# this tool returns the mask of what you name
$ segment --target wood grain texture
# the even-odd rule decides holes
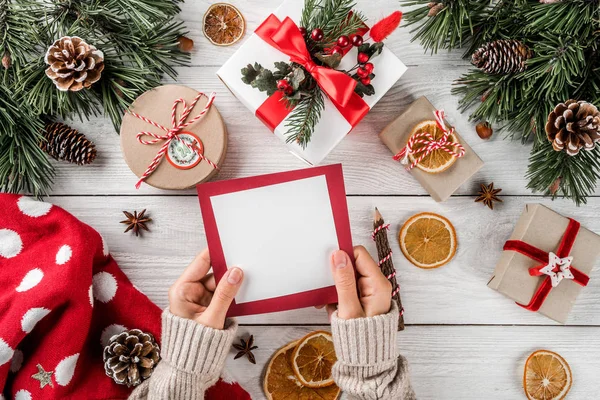
[[[417,43],[410,43],[409,28],[401,28],[385,42],[409,67],[408,71],[366,117],[326,159],[324,163],[344,162],[347,190],[349,194],[370,195],[425,195],[423,188],[391,158],[391,154],[378,138],[378,133],[420,95],[426,95],[436,107],[445,109],[451,122],[487,165],[472,178],[471,183],[463,185],[456,194],[474,194],[477,186],[475,182],[494,181],[506,195],[530,195],[531,191],[526,188],[526,173],[530,146],[502,139],[502,134],[495,134],[491,140],[483,141],[476,135],[473,124],[457,110],[458,97],[450,95],[453,81],[468,69],[468,62],[462,59],[460,52],[441,52],[434,56],[426,55]],[[207,92],[213,91],[217,93],[216,105],[226,121],[230,137],[228,153],[224,166],[215,179],[228,179],[304,167],[303,163],[285,149],[284,145],[233,96],[215,75],[219,67],[241,44],[223,48],[211,45],[201,33],[201,18],[209,2],[185,2],[181,16],[185,21],[195,45],[191,68],[179,68],[179,83]],[[57,177],[53,194],[162,194],[171,193],[144,185],[138,192],[134,187],[136,179],[123,160],[118,137],[111,125],[105,118],[94,118],[87,122],[72,121],[73,126],[79,129],[97,144],[98,157],[94,164],[80,168],[64,163],[56,163]],[[248,20],[248,35],[265,15],[278,6],[279,0],[261,2],[241,1],[236,4]],[[367,16],[373,21],[397,8],[397,1],[362,1]]]
[[[591,230],[600,232],[600,198],[591,198],[588,205],[577,209],[570,201],[551,201],[534,196],[525,186],[529,146],[504,140],[497,132],[490,141],[479,140],[467,115],[457,112],[458,98],[451,95],[452,82],[470,68],[460,51],[426,55],[418,43],[410,42],[409,28],[401,28],[385,43],[410,69],[345,140],[330,155],[324,163],[343,163],[354,244],[364,244],[373,255],[376,249],[370,238],[373,208],[377,206],[391,227],[390,238],[403,299],[407,329],[398,336],[399,350],[409,359],[412,380],[419,399],[500,400],[525,398],[521,386],[523,363],[531,351],[544,347],[562,354],[573,368],[574,385],[568,399],[585,400],[597,398],[600,387],[597,377],[600,366],[600,271],[594,271],[589,285],[578,298],[567,327],[557,326],[553,321],[517,307],[512,301],[486,287],[503,246],[526,203],[540,201],[563,214],[574,217]],[[206,242],[198,204],[193,190],[170,192],[143,185],[139,191],[134,188],[136,178],[122,159],[118,136],[107,118],[94,118],[87,122],[71,122],[97,144],[98,158],[92,165],[82,167],[56,162],[57,174],[51,200],[97,229],[105,237],[111,252],[130,279],[161,307],[167,306],[167,289]],[[436,107],[445,109],[449,119],[486,165],[447,202],[436,204],[412,177],[393,161],[390,153],[376,135],[414,100],[424,94]],[[228,179],[301,168],[306,166],[294,156],[227,90],[214,73],[244,43],[225,48],[213,46],[202,36],[201,17],[213,1],[201,0],[184,2],[181,15],[195,44],[190,68],[179,68],[179,83],[203,91],[217,93],[216,104],[225,119],[230,136],[227,159],[216,179]],[[311,308],[242,318],[238,336],[256,335],[258,366],[242,360],[233,361],[233,351],[229,356],[226,369],[257,399],[262,399],[261,378],[265,364],[276,349],[314,329],[329,329],[325,312]],[[448,217],[456,226],[460,248],[453,262],[432,272],[415,268],[403,257],[394,238],[406,218],[419,211],[433,211]],[[248,35],[282,0],[237,0],[233,2],[246,17]],[[147,207],[154,222],[143,239],[123,234],[121,210],[140,210]],[[480,183],[492,181],[503,190],[504,202],[493,212],[472,201]],[[358,5],[372,22],[400,7],[397,0],[358,0]]]
[[[524,363],[529,354],[540,349],[547,349],[560,353],[570,364],[574,379],[568,400],[586,400],[597,399],[600,388],[597,375],[600,368],[600,328],[568,327],[502,327],[408,326],[404,332],[399,332],[397,339],[399,352],[408,359],[412,383],[419,400],[504,400],[525,399],[522,383]],[[240,327],[238,336],[244,338],[251,334],[255,335],[255,344],[260,347],[254,352],[258,365],[251,365],[245,359],[233,361],[234,351],[230,352],[225,368],[253,395],[254,400],[264,399],[261,384],[263,366],[274,352],[288,342],[298,339],[310,331],[318,329],[330,330],[329,326],[317,327],[281,327],[276,330],[269,327]]]
[[[515,197],[507,198],[494,212],[474,202],[472,197],[455,197],[441,205],[426,197],[349,197],[348,202],[354,245],[363,244],[376,257],[375,246],[370,237],[372,230],[372,211],[376,205],[390,225],[390,238],[405,310],[406,324],[481,324],[504,325],[509,324],[556,325],[552,321],[540,315],[522,309],[513,302],[487,287],[504,242],[509,236],[526,203],[539,199]],[[198,251],[205,247],[206,243],[198,202],[195,196],[99,197],[53,197],[53,202],[64,207],[85,222],[96,228],[105,238],[114,257],[133,282],[161,307],[167,306],[167,290]],[[455,258],[446,266],[433,270],[423,270],[413,266],[404,258],[395,239],[401,226],[411,215],[423,211],[436,212],[448,217],[456,227],[459,246]],[[592,272],[590,285],[582,291],[569,320],[569,324],[600,326],[600,271]],[[325,312],[309,308],[295,311],[252,316],[240,318],[240,322],[256,324],[318,324],[327,322]],[[593,198],[587,207],[574,209],[568,201],[544,202],[558,212],[575,218],[592,231],[600,232],[600,199]],[[121,210],[139,210],[147,208],[153,222],[150,226],[151,232],[140,238],[122,233],[123,226],[117,222],[122,219]]]

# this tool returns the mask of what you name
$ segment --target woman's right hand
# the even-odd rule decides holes
[[[350,319],[375,316],[388,313],[391,307],[391,301],[392,285],[382,272],[378,265],[363,246],[355,246],[354,252],[356,272],[347,253],[341,250],[335,251],[331,257],[331,270],[333,275],[338,296],[338,318],[343,319]],[[336,309],[335,305],[328,305],[327,308],[330,315]]]

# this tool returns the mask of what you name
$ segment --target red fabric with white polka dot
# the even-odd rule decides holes
[[[0,194],[0,398],[21,400],[40,399],[126,399],[132,390],[117,384],[105,374],[102,357],[103,347],[113,334],[133,328],[152,333],[160,343],[161,310],[142,293],[134,287],[109,253],[109,249],[100,234],[59,207],[23,196]],[[39,372],[38,363],[45,372],[52,372],[51,383],[44,386],[31,376]]]

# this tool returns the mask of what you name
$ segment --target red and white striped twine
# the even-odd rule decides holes
[[[372,234],[372,239],[375,240],[375,238],[376,234],[385,229],[385,230],[389,230],[390,224],[385,224],[387,225],[382,225],[375,228]],[[392,255],[392,250],[390,249],[389,253],[383,258],[379,261],[378,266],[381,268],[384,263],[390,259],[391,259]],[[394,271],[394,272],[386,276],[386,279],[390,280],[394,279],[396,275],[396,271]],[[398,293],[400,289],[399,285],[398,284],[396,288],[392,293],[392,297],[393,297]]]
[[[172,140],[176,139],[195,153],[212,167],[218,169],[217,165],[201,154],[191,145],[182,140],[179,135],[183,129],[201,119],[207,113],[215,99],[216,94],[214,92],[208,97],[208,101],[204,108],[197,116],[186,122],[189,115],[201,97],[206,95],[203,93],[199,93],[188,107],[184,99],[180,98],[173,103],[171,115],[172,128],[168,129],[160,124],[134,112],[131,110],[127,110],[131,115],[168,133],[165,135],[159,135],[146,131],[139,132],[136,136],[138,142],[144,145],[151,145],[163,141],[164,143],[135,186],[138,190],[144,180],[154,172],[162,160]],[[184,108],[181,117],[177,120],[176,112],[179,102]],[[154,138],[150,140],[143,140],[142,136],[148,136]]]
[[[444,122],[444,110],[436,110],[434,112],[436,123],[444,133],[438,140],[435,140],[432,135],[426,132],[420,132],[411,136],[406,146],[399,152],[393,156],[393,160],[400,161],[403,165],[409,165],[405,168],[409,170],[413,168],[423,160],[427,156],[436,150],[441,150],[445,151],[456,158],[462,158],[465,154],[465,149],[460,143],[449,141],[449,136],[454,133],[454,127],[448,129]],[[412,164],[408,164],[410,153],[416,157]],[[416,150],[413,149],[415,144],[423,144],[423,146]]]

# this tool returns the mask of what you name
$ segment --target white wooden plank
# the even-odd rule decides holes
[[[524,197],[507,197],[495,212],[473,202],[472,197],[456,197],[443,204],[438,204],[426,197],[350,197],[348,201],[354,244],[363,244],[375,255],[375,248],[369,237],[372,227],[372,211],[376,205],[391,225],[390,236],[408,324],[517,324],[554,325],[552,321],[537,314],[523,310],[508,299],[486,287],[505,240],[509,237],[525,203],[538,200]],[[133,282],[161,307],[167,306],[167,289],[197,252],[205,246],[206,242],[197,200],[195,196],[94,197],[88,196],[76,197],[54,197],[50,199],[97,229],[105,238],[114,256]],[[443,214],[453,222],[458,233],[459,247],[455,259],[448,265],[435,270],[421,270],[408,263],[401,253],[395,238],[402,224],[410,215],[422,211],[431,211]],[[570,325],[600,325],[600,271],[596,269],[587,288],[582,291],[569,320]],[[241,319],[242,323],[265,324],[278,324],[323,323],[327,321],[324,312],[312,308],[287,312],[246,317]],[[586,207],[574,208],[569,201],[543,202],[559,212],[574,217],[591,230],[600,232],[600,199],[594,197]],[[150,227],[153,231],[142,238],[122,234],[123,226],[118,223],[122,218],[121,210],[140,210],[147,207],[154,222]]]
[[[403,332],[399,333],[397,341],[399,350],[408,360],[413,387],[419,400],[492,400],[525,399],[522,383],[523,371],[526,358],[535,350],[546,349],[559,353],[569,362],[573,376],[573,385],[567,399],[584,400],[597,399],[600,388],[596,374],[600,369],[600,328],[568,327],[486,327],[410,326]],[[316,327],[279,327],[275,330],[268,327],[240,327],[237,335],[243,339],[252,333],[255,337],[257,366],[250,364],[244,359],[233,361],[234,351],[230,352],[225,368],[256,400],[265,398],[262,389],[262,376],[264,368],[273,353],[288,342],[298,339],[312,330],[321,329],[329,330],[330,326]]]

